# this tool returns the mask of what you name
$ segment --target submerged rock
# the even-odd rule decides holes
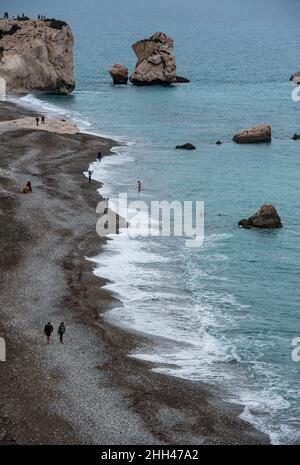
[[[178,145],[174,148],[178,149],[187,150],[195,150],[196,148],[193,144],[189,143],[187,143],[182,145]]]
[[[73,91],[75,86],[73,75],[73,36],[69,26],[65,22],[53,19],[45,20],[26,20],[0,19],[0,77],[6,80],[7,92],[18,93],[25,93],[33,91],[50,92],[61,94],[67,94]]]
[[[189,79],[181,76],[176,76],[176,78],[175,82],[178,83],[189,83],[190,81]]]
[[[169,85],[176,82],[176,60],[173,51],[173,39],[162,32],[158,32],[147,39],[141,40],[133,44],[132,47],[138,59],[135,69],[129,80],[135,85],[143,86],[150,85]]]
[[[264,204],[254,215],[247,219],[240,220],[239,225],[247,229],[254,228],[260,228],[273,229],[282,227],[281,219],[278,214],[276,209],[273,205],[269,204]]]
[[[267,143],[271,142],[272,138],[272,131],[270,125],[266,125],[262,124],[264,125],[258,125],[251,128],[243,131],[237,134],[233,137],[233,141],[237,143]]]
[[[110,69],[109,71],[112,78],[114,84],[119,84],[126,85],[128,81],[128,68],[125,66],[121,64],[114,64]]]

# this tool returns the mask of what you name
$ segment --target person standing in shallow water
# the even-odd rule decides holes
[[[93,171],[89,170],[88,169],[88,173],[89,183],[91,183],[92,179],[92,177]]]
[[[46,336],[47,341],[48,345],[50,343],[50,339],[53,332],[53,327],[50,322],[48,322],[44,329],[44,333]]]
[[[99,161],[101,161],[102,157],[102,156],[101,152],[98,152],[97,159]]]
[[[58,329],[58,333],[60,338],[60,343],[64,344],[63,340],[63,337],[65,333],[66,330],[64,322],[62,322],[59,327]]]
[[[141,181],[139,179],[137,182],[137,186],[138,192],[140,192],[142,187]]]

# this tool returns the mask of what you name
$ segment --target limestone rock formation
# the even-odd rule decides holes
[[[187,143],[182,145],[178,145],[174,148],[178,149],[187,150],[195,150],[196,148],[193,144],[189,143]]]
[[[146,85],[169,85],[176,82],[176,61],[173,49],[173,39],[162,32],[157,32],[148,39],[141,40],[133,44],[132,47],[138,58],[135,70],[131,76],[130,81],[135,85],[145,86]]]
[[[109,71],[112,78],[114,84],[119,84],[126,85],[128,81],[128,71],[127,67],[121,64],[114,64],[110,69]]]
[[[273,205],[269,204],[264,204],[255,214],[248,219],[242,219],[239,223],[239,225],[247,229],[254,228],[262,228],[273,229],[282,227],[281,219],[278,214],[276,209]]]
[[[244,144],[250,143],[254,143],[271,142],[272,138],[272,131],[270,126],[268,125],[259,125],[243,131],[237,134],[233,137],[233,141],[237,143],[246,143]]]
[[[75,86],[73,75],[73,36],[69,26],[63,21],[53,19],[37,20],[24,20],[0,19],[0,77],[6,80],[7,91],[13,93],[25,93],[33,91],[50,92],[61,94],[67,94],[73,91]]]
[[[175,82],[178,83],[188,83],[191,81],[188,78],[180,76],[176,76],[176,78]]]

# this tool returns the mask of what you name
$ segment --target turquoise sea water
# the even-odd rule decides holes
[[[141,350],[133,356],[162,362],[162,371],[189,379],[206,381],[221,388],[226,399],[242,402],[246,406],[242,416],[270,434],[274,442],[300,443],[299,364],[291,361],[292,339],[300,335],[299,315],[300,205],[299,185],[300,163],[300,143],[290,140],[294,132],[300,132],[299,105],[291,100],[290,74],[300,68],[300,58],[298,48],[300,3],[295,0],[250,0],[243,2],[232,0],[143,1],[51,1],[41,9],[38,1],[4,1],[0,6],[12,14],[23,13],[34,16],[39,13],[67,19],[75,35],[75,61],[76,91],[69,97],[26,97],[22,103],[41,105],[49,111],[71,116],[86,130],[119,138],[130,143],[117,156],[93,166],[96,176],[105,181],[104,191],[113,199],[120,192],[128,192],[129,199],[154,200],[203,200],[205,204],[205,242],[200,249],[187,249],[182,239],[120,236],[107,245],[106,254],[99,256],[97,273],[112,280],[111,289],[120,295],[124,305],[107,314],[110,321],[158,337],[152,349]],[[130,46],[135,40],[146,37],[159,29],[173,36],[179,74],[190,78],[192,83],[163,88],[112,87],[108,68],[115,62],[124,63],[133,71],[135,56]],[[265,202],[274,203],[282,218],[284,229],[276,231],[245,231],[236,227],[240,218],[250,216]],[[265,122],[273,126],[273,142],[269,145],[240,146],[230,142],[234,133],[253,124]],[[194,152],[175,151],[173,146],[190,141],[198,147]],[[142,179],[144,188],[139,197],[136,191],[136,179]],[[215,146],[216,139],[224,140],[224,145]]]

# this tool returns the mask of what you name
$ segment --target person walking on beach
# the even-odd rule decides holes
[[[46,335],[47,343],[48,344],[50,343],[50,339],[53,332],[53,327],[50,322],[48,322],[44,329],[44,334]]]
[[[102,156],[101,152],[98,152],[97,159],[99,161],[101,161],[102,157]]]
[[[93,171],[89,170],[88,169],[88,173],[89,183],[91,183],[92,179],[92,177]]]
[[[142,185],[140,180],[137,181],[137,187],[139,193],[141,190]]]
[[[58,333],[60,338],[60,342],[61,344],[65,343],[63,341],[63,337],[65,333],[66,330],[64,322],[62,322],[59,327],[58,329]]]
[[[45,118],[43,115],[41,118],[41,123],[44,124],[45,124]]]
[[[36,125],[39,126],[39,120],[40,122],[38,115],[36,118]]]

